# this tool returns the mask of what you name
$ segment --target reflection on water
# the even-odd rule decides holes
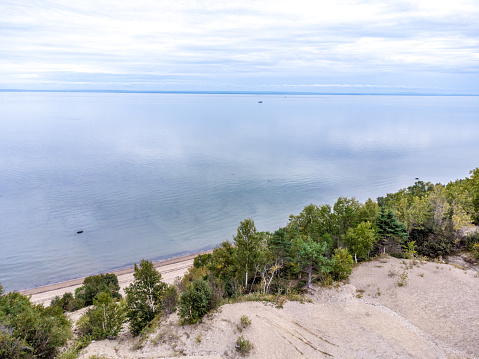
[[[469,97],[205,95],[56,93],[0,93],[1,116],[0,129],[0,216],[2,223],[0,234],[0,283],[11,290],[49,283],[108,270],[131,264],[143,258],[160,259],[213,246],[232,236],[241,220],[251,216],[260,230],[273,230],[286,224],[289,214],[297,213],[308,203],[332,203],[340,196],[354,196],[362,201],[382,195],[413,183],[415,177],[442,183],[469,175],[468,171],[478,166],[479,140],[479,97]]]

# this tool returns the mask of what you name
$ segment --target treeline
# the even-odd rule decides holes
[[[231,241],[224,241],[209,254],[196,256],[193,266],[183,278],[178,278],[173,285],[165,284],[151,262],[144,260],[134,267],[134,281],[125,291],[125,298],[121,297],[117,278],[113,273],[88,277],[76,291],[54,299],[49,307],[31,304],[29,298],[17,293],[4,294],[0,285],[0,358],[53,358],[71,336],[71,324],[62,312],[89,306],[89,310],[77,322],[77,339],[69,349],[60,354],[59,358],[74,358],[76,353],[93,339],[116,337],[126,322],[133,335],[139,335],[164,316],[177,311],[182,324],[197,323],[206,314],[226,301],[248,298],[281,302],[310,288],[314,282],[330,283],[348,278],[355,263],[382,253],[388,253],[397,257],[413,257],[418,255],[430,257],[443,256],[462,249],[470,250],[479,260],[479,231],[465,237],[460,231],[465,225],[479,224],[479,169],[475,168],[468,178],[451,182],[446,185],[417,181],[414,185],[377,199],[361,203],[355,199],[341,197],[332,205],[308,205],[299,214],[290,216],[287,225],[271,233],[258,231],[252,218],[242,221]]]

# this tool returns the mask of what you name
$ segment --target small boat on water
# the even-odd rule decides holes
[[[258,103],[262,103],[262,101],[258,101]]]

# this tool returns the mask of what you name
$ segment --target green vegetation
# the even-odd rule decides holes
[[[253,300],[269,302],[280,309],[287,300],[304,300],[303,293],[316,282],[329,285],[334,280],[347,280],[354,264],[375,255],[386,253],[403,258],[415,258],[419,256],[438,257],[460,250],[467,250],[479,260],[479,231],[464,237],[460,228],[473,223],[479,224],[479,167],[471,172],[470,177],[443,185],[419,181],[409,187],[376,199],[377,203],[369,198],[364,204],[353,198],[340,197],[333,206],[309,204],[297,215],[291,215],[287,224],[273,233],[258,231],[252,218],[241,221],[232,242],[224,241],[209,254],[197,256],[187,274],[172,286],[165,284],[151,262],[144,259],[134,267],[134,282],[125,289],[126,299],[121,299],[117,277],[113,274],[103,274],[86,278],[82,286],[75,291],[54,299],[50,307],[32,304],[28,298],[18,293],[5,293],[0,284],[0,358],[74,358],[91,340],[115,337],[127,321],[132,335],[141,335],[140,340],[162,323],[162,317],[177,311],[182,324],[199,323],[205,315],[222,304]],[[71,336],[71,324],[63,313],[91,305],[92,306],[77,324],[79,336],[61,354],[57,349],[64,345]],[[235,345],[241,355],[246,355],[254,346],[240,335]],[[406,270],[401,274],[389,273],[398,277],[397,286],[406,286],[408,274]],[[242,316],[240,329],[245,329],[252,321],[246,316]],[[198,344],[202,341],[200,334],[196,340]]]
[[[188,286],[181,296],[179,304],[179,316],[183,324],[193,324],[201,320],[205,314],[209,312],[211,308],[211,303],[212,293],[210,287],[206,281],[202,280],[196,280]]]
[[[253,343],[246,339],[241,335],[237,340],[236,343],[236,349],[240,354],[241,356],[245,356],[249,354],[249,353],[254,347]]]
[[[94,339],[116,338],[126,319],[126,310],[124,301],[117,303],[109,293],[101,292],[94,300],[94,307],[81,317],[77,325],[78,331],[84,336],[89,336]]]
[[[152,263],[143,259],[138,267],[135,263],[134,270],[134,281],[130,286],[125,289],[126,295],[127,315],[129,322],[131,331],[133,335],[137,335],[161,312],[162,306],[162,299],[168,285],[161,281],[161,274],[157,272]]]
[[[57,296],[52,300],[51,305],[61,307],[65,311],[75,311],[87,306],[93,305],[95,298],[101,293],[106,293],[116,300],[122,299],[119,293],[120,289],[117,276],[114,274],[102,274],[98,275],[90,276],[84,279],[83,285],[75,290],[75,296],[71,293],[65,293],[61,298]]]
[[[36,305],[31,303],[28,297],[17,293],[8,293],[0,296],[0,358],[16,359],[19,358],[54,358],[58,351],[58,348],[64,345],[71,336],[71,323],[66,317],[61,309],[57,307],[43,307],[43,305]]]

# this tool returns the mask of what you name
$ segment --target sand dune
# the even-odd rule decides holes
[[[249,356],[253,358],[421,358],[468,359],[479,358],[479,276],[477,271],[461,269],[452,265],[432,262],[415,263],[388,257],[364,263],[355,268],[348,284],[326,288],[318,286],[309,295],[309,303],[287,302],[282,310],[263,303],[253,302],[225,305],[198,325],[188,326],[178,326],[177,315],[172,315],[141,345],[126,332],[114,340],[106,340],[93,343],[87,348],[80,358],[86,359],[93,355],[104,356],[108,358],[159,358],[175,356],[210,358],[238,357],[235,347],[236,340],[241,334],[255,345]],[[249,316],[252,324],[241,329],[241,315]]]

